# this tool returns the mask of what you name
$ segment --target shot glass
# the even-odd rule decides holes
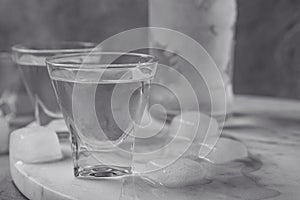
[[[9,117],[9,118],[14,117],[12,116],[16,114],[16,101],[18,93],[19,90],[21,85],[19,81],[19,78],[16,67],[15,67],[13,62],[11,61],[11,57],[9,53],[5,52],[0,52],[0,116],[5,115]]]
[[[66,123],[71,135],[71,139],[73,155],[74,171],[75,177],[93,178],[116,177],[132,174],[132,165],[134,141],[134,127],[139,124],[145,109],[147,103],[150,90],[150,84],[156,71],[157,61],[155,57],[146,54],[126,53],[94,52],[60,56],[49,58],[46,61],[50,77],[54,86],[59,104]]]
[[[0,117],[3,116],[9,121],[10,125],[14,128],[21,127],[29,123],[32,119],[33,108],[30,103],[30,101],[20,77],[17,66],[13,61],[11,57],[11,52],[0,52]]]
[[[28,94],[34,107],[35,113],[35,119],[40,125],[44,125],[48,123],[53,119],[61,119],[62,115],[58,105],[56,99],[47,70],[45,62],[46,58],[56,55],[74,53],[84,52],[91,51],[94,46],[94,43],[80,42],[50,42],[42,44],[40,43],[23,44],[19,44],[12,47],[12,53],[14,62],[19,66],[20,72]]]

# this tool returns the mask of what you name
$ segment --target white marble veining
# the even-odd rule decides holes
[[[242,104],[237,103],[236,113],[227,123],[222,135],[222,142],[218,143],[224,150],[216,153],[211,159],[218,159],[222,153],[237,151],[241,152],[246,148],[246,153],[237,154],[231,153],[231,155],[235,155],[234,159],[227,159],[213,164],[202,160],[194,160],[208,171],[200,182],[195,181],[192,185],[187,185],[179,187],[171,187],[152,185],[142,178],[136,177],[119,180],[89,180],[75,179],[72,173],[72,165],[68,144],[62,144],[65,157],[58,162],[43,164],[25,164],[11,160],[11,170],[13,179],[20,191],[31,199],[123,199],[198,199],[228,199],[233,200],[237,199],[258,200],[263,199],[286,200],[298,200],[300,195],[300,175],[299,171],[300,159],[300,105],[293,102],[283,103],[279,101],[274,101],[269,104],[267,99],[262,101],[246,101]]]

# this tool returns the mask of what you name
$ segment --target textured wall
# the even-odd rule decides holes
[[[299,22],[300,18],[300,0],[238,0],[239,14],[237,26],[237,40],[235,61],[234,88],[237,93],[258,94],[295,98],[300,98],[300,26]],[[148,19],[147,0],[52,0],[48,1],[44,0],[0,0],[0,50],[8,50],[12,44],[26,41],[47,40],[82,40],[99,42],[111,35],[130,28],[146,26]]]
[[[0,50],[4,50],[8,48],[13,44],[26,41],[49,40],[75,40],[94,41],[99,42],[111,35],[127,29],[147,25],[147,2],[144,0],[49,0],[27,0],[23,1],[15,0],[0,0]]]
[[[236,56],[234,81],[235,85],[235,91],[239,93],[258,94],[283,97],[300,98],[300,7],[300,0],[239,0],[239,14],[237,28],[237,35]]]

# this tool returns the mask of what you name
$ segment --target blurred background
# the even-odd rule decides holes
[[[271,96],[300,99],[300,47],[300,1],[296,0],[237,0],[238,6],[238,15],[236,29],[236,40],[233,83],[235,93]],[[79,0],[75,1],[67,0],[53,0],[49,1],[35,0],[20,1],[16,0],[0,0],[0,51],[10,51],[10,47],[16,43],[33,41],[56,40],[77,40],[99,42],[116,33],[136,27],[143,27],[148,25],[148,0]]]

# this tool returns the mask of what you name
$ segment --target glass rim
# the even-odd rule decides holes
[[[77,41],[54,41],[47,43],[48,42],[42,43],[34,43],[36,42],[29,43],[31,42],[25,43],[20,43],[15,45],[11,47],[12,52],[24,53],[31,54],[29,53],[36,54],[43,54],[64,53],[73,53],[86,51],[90,51],[97,46],[96,45],[96,44],[91,42]],[[76,47],[71,45],[78,45],[78,48],[74,48]],[[49,48],[46,47],[48,46]]]
[[[89,69],[93,69],[114,68],[132,68],[145,66],[154,65],[158,63],[158,58],[152,55],[148,54],[141,53],[121,52],[110,52],[98,51],[96,52],[84,52],[71,54],[59,55],[46,58],[46,65],[49,66],[54,67],[58,67],[70,69],[83,69],[81,70]],[[64,59],[67,58],[85,58],[91,55],[117,55],[122,56],[126,55],[138,57],[143,58],[148,58],[149,60],[142,62],[116,64],[104,63],[103,64],[99,63],[83,63],[86,61],[83,59],[81,63],[67,63],[55,61],[56,60]],[[82,68],[80,68],[84,65],[86,67]]]

